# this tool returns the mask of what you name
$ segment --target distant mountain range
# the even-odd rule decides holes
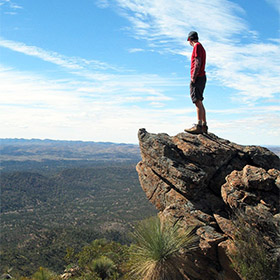
[[[123,162],[128,161],[136,161],[141,160],[139,147],[138,145],[106,142],[74,141],[53,140],[45,139],[47,140],[33,139],[29,140],[25,139],[11,139],[0,139],[0,161],[35,161],[58,160],[74,161],[78,160],[87,161],[119,161]],[[265,146],[269,149],[279,156],[280,156],[280,146]]]
[[[122,162],[130,160],[140,160],[140,154],[138,145],[128,144],[119,144],[108,142],[94,142],[72,141],[47,140],[33,139],[29,140],[25,139],[0,139],[0,161],[34,161],[57,160],[78,160],[101,161],[120,161]]]

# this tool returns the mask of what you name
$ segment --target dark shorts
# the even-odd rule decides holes
[[[207,78],[205,77],[207,76],[202,76],[204,77],[197,77],[195,83],[190,82],[190,95],[193,103],[196,103],[197,100],[201,100],[202,101],[204,99],[203,94],[205,87]]]

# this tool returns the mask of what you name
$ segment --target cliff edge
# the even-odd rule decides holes
[[[191,270],[193,276],[188,279],[205,280],[217,279],[240,280],[240,276],[233,270],[229,253],[232,247],[234,227],[232,217],[237,211],[241,210],[249,216],[253,213],[266,219],[279,226],[280,225],[279,202],[280,176],[280,158],[267,149],[259,146],[242,146],[220,138],[213,134],[202,135],[194,135],[186,133],[181,133],[172,137],[166,134],[152,134],[141,128],[138,133],[142,160],[137,166],[140,183],[148,198],[160,212],[159,214],[162,219],[168,219],[174,222],[180,220],[182,227],[193,226],[198,227],[196,232],[200,239],[199,249],[187,257],[190,261],[190,265],[185,273]],[[269,239],[269,233],[262,232]]]

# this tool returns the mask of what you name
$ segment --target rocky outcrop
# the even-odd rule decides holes
[[[156,207],[160,211],[159,215],[163,219],[174,221],[180,220],[182,227],[197,226],[197,234],[200,238],[199,250],[188,257],[192,264],[191,270],[195,271],[199,276],[190,279],[211,280],[224,279],[231,280],[240,279],[237,273],[232,269],[229,251],[233,250],[232,242],[234,227],[231,218],[233,213],[241,209],[249,215],[250,211],[263,216],[275,223],[279,223],[280,159],[266,148],[255,146],[242,146],[220,138],[213,134],[203,135],[192,135],[184,132],[172,137],[166,134],[152,134],[141,128],[138,134],[142,160],[137,166],[140,183],[148,198]]]

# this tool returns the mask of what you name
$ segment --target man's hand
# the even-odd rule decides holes
[[[192,83],[194,84],[196,80],[196,78],[192,77],[191,80]]]

